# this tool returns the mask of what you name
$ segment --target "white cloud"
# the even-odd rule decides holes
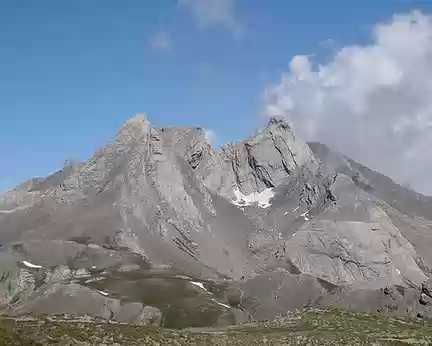
[[[316,67],[308,56],[296,56],[292,59],[289,72],[283,74],[279,84],[269,87],[265,94],[267,116],[282,115],[288,118],[296,131],[307,140],[317,140],[393,178],[400,183],[407,183],[421,192],[432,194],[432,179],[428,176],[432,169],[432,158],[429,153],[432,147],[432,17],[417,11],[405,14],[395,15],[390,22],[377,24],[374,29],[372,44],[363,46],[355,45],[344,47],[337,52],[330,62]]]
[[[206,28],[219,25],[224,26],[232,30],[234,34],[238,35],[242,33],[242,28],[236,16],[234,0],[178,0],[179,4],[189,7],[197,21],[199,27]]]
[[[209,129],[204,129],[204,135],[206,140],[210,145],[214,145],[216,139],[216,135],[215,132]]]
[[[172,40],[170,36],[167,32],[163,31],[158,31],[151,36],[149,41],[151,48],[155,50],[155,51],[164,52],[168,52],[172,50],[173,48],[173,44]]]

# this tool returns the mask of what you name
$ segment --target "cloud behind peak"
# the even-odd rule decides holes
[[[268,116],[282,115],[289,119],[296,131],[307,140],[319,141],[393,178],[400,183],[406,183],[423,193],[432,194],[432,182],[428,175],[432,170],[432,160],[428,153],[432,148],[432,17],[418,11],[395,15],[389,22],[377,24],[374,28],[371,45],[352,45],[341,48],[327,64],[317,64],[308,56],[296,56],[292,58],[289,71],[283,74],[279,83],[268,87],[265,93],[265,111]]]

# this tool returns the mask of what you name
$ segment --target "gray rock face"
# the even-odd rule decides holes
[[[60,283],[55,283],[46,291],[44,295],[40,295],[37,291],[28,300],[15,305],[12,314],[16,315],[33,314],[39,315],[46,314],[57,314],[86,315],[119,322],[140,325],[146,325],[157,326],[161,325],[162,319],[162,315],[159,309],[144,305],[138,302],[122,302],[118,299],[105,297],[102,291],[95,291],[83,286],[76,284],[63,285]]]
[[[430,279],[428,279],[428,280],[422,283],[422,293],[426,295],[431,298],[432,298],[432,288],[431,283],[432,285],[432,280]]]
[[[339,154],[333,152],[328,148],[321,144],[317,143],[311,143],[310,146],[315,155],[321,162],[326,171],[345,175],[351,178],[354,184],[381,207],[390,218],[393,223],[401,232],[403,236],[414,246],[419,257],[417,260],[428,275],[432,273],[432,254],[429,250],[432,245],[432,237],[431,239],[432,226],[431,222],[432,216],[432,198],[402,187],[398,185],[389,178],[379,173],[375,172],[360,164]]]
[[[293,263],[300,271],[317,276],[336,285],[368,285],[372,287],[379,287],[386,284],[401,284],[408,282],[419,287],[426,277],[416,263],[417,255],[413,246],[403,237],[401,233],[393,224],[385,212],[371,201],[361,197],[361,191],[352,195],[341,196],[342,191],[346,193],[348,187],[353,184],[348,177],[342,175],[333,183],[334,194],[338,197],[339,205],[318,215],[315,219],[304,224],[286,243],[287,253]],[[357,188],[353,186],[351,192],[355,192]],[[349,216],[351,221],[345,219]],[[347,210],[350,205],[352,210]]]
[[[202,176],[207,187],[224,196],[231,198],[235,197],[234,191],[237,190],[246,195],[262,191],[268,188],[274,188],[278,186],[298,169],[307,165],[311,170],[317,170],[316,160],[308,146],[304,142],[297,140],[288,124],[280,119],[273,118],[265,129],[246,141],[224,147],[209,159],[212,170],[206,169]]]
[[[111,142],[101,149],[87,162],[67,167],[50,177],[29,181],[0,197],[0,298],[3,309],[12,314],[83,314],[130,323],[176,327],[227,324],[246,319],[270,319],[290,309],[308,306],[335,305],[359,310],[363,306],[381,313],[414,313],[429,308],[430,288],[428,282],[432,266],[432,199],[402,188],[387,178],[317,143],[307,144],[296,138],[288,124],[275,118],[259,133],[245,141],[228,145],[217,151],[211,149],[201,128],[156,128],[151,126],[144,115],[139,115],[126,123]]]
[[[292,262],[301,272],[310,274],[324,279],[336,285],[356,285],[369,284],[381,286],[389,283],[400,284],[405,280],[418,284],[426,278],[414,260],[415,252],[411,245],[403,238],[397,230],[383,229],[381,223],[349,222],[345,221],[339,222],[321,220],[305,227],[296,232],[292,239],[287,242],[287,251]]]

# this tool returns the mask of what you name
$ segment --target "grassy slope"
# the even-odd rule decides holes
[[[126,345],[130,346],[137,345],[389,345],[428,344],[432,343],[432,321],[416,319],[388,318],[362,314],[357,314],[331,310],[332,311],[298,312],[272,323],[246,326],[238,326],[223,330],[209,329],[203,330],[185,331],[151,328],[95,322],[90,323],[78,322],[55,321],[42,318],[33,321],[15,320],[4,318],[0,318],[0,345]]]

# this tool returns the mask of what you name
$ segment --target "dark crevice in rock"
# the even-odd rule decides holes
[[[286,142],[284,138],[282,136],[281,139],[285,145],[286,148],[292,159],[295,166],[298,167],[300,167],[299,166],[295,158],[295,154],[294,154],[289,146]],[[270,132],[270,134],[272,138],[273,144],[274,142],[274,147],[280,152],[282,157],[283,157],[283,153],[282,151],[277,144],[274,137],[272,132]]]
[[[173,242],[176,244],[179,249],[187,254],[196,260],[198,259],[196,255],[194,254],[192,250],[188,248],[188,247],[183,240],[178,237],[174,238],[173,237]]]
[[[273,144],[275,148],[278,152],[281,158],[281,161],[285,171],[289,176],[291,174],[291,170],[289,169],[287,165],[284,157],[284,153],[282,151],[278,146],[276,143],[274,136],[272,132],[270,132],[273,143]],[[294,156],[291,153],[292,157]]]
[[[178,246],[178,248],[186,253],[195,259],[197,259],[197,257],[193,250],[190,248],[194,245],[193,244],[192,240],[184,234],[184,232],[178,228],[175,224],[171,223],[171,224],[178,232],[180,236],[181,237],[176,237],[173,239],[174,243]]]

